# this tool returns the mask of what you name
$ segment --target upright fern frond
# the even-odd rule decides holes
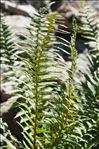
[[[77,136],[76,137],[76,142],[74,135],[75,137],[74,127],[78,126],[77,116],[76,113],[75,102],[71,101],[75,98],[77,98],[73,95],[75,94],[73,88],[74,90],[74,84],[73,76],[76,70],[77,50],[76,52],[76,50],[75,45],[77,29],[76,27],[77,27],[75,22],[73,22],[73,28],[74,30],[71,41],[71,46],[69,42],[69,47],[71,51],[72,59],[72,64],[70,70],[68,70],[68,76],[70,76],[66,78],[66,81],[64,78],[64,82],[61,83],[57,89],[55,95],[53,95],[53,101],[50,106],[51,112],[49,118],[49,124],[51,132],[50,134],[49,141],[47,148],[50,149],[50,148],[57,149],[71,149],[76,148],[74,147],[80,148],[78,141],[79,140]],[[64,40],[64,45],[67,46],[67,43],[65,39]],[[65,62],[63,70],[64,68],[65,70],[66,64]],[[61,37],[61,41],[63,40]],[[61,34],[63,31],[62,29]]]
[[[29,34],[27,39],[27,43],[28,47],[23,49],[27,56],[27,58],[21,58],[24,64],[24,66],[22,69],[22,71],[25,75],[28,80],[28,84],[24,83],[27,89],[26,88],[27,96],[23,95],[24,96],[21,95],[22,91],[21,89],[20,97],[24,99],[26,99],[24,103],[19,103],[21,110],[21,112],[15,117],[20,117],[21,119],[20,124],[23,130],[23,132],[22,132],[24,140],[23,139],[24,148],[31,148],[35,149],[40,148],[44,148],[44,144],[46,145],[44,140],[47,139],[45,135],[45,133],[49,132],[50,131],[46,128],[46,124],[44,124],[46,118],[46,114],[49,109],[49,103],[54,86],[57,86],[57,81],[56,83],[57,77],[58,71],[59,71],[56,66],[56,63],[54,59],[55,58],[55,54],[53,50],[53,43],[55,42],[54,33],[54,27],[56,15],[51,16],[47,16],[46,13],[46,9],[40,9],[39,14],[35,16],[29,28],[28,27]]]

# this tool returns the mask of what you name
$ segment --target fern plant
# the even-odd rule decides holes
[[[41,9],[35,16],[32,21],[28,30],[29,35],[24,35],[27,47],[21,47],[22,53],[24,53],[25,57],[22,55],[19,56],[19,51],[15,52],[14,56],[14,61],[10,60],[11,64],[13,63],[15,67],[15,62],[17,58],[21,60],[21,65],[18,65],[15,70],[20,70],[19,74],[23,76],[19,78],[15,77],[17,81],[17,86],[15,90],[15,95],[13,95],[13,99],[16,98],[18,99],[18,108],[21,110],[17,114],[15,118],[18,123],[22,129],[22,137],[20,141],[19,138],[15,138],[7,128],[7,124],[2,124],[2,130],[4,130],[4,134],[0,136],[2,136],[3,143],[1,148],[26,149],[87,149],[98,148],[98,116],[98,83],[99,79],[98,66],[98,60],[99,56],[97,51],[98,45],[93,54],[89,56],[89,74],[83,74],[85,78],[85,82],[81,82],[79,86],[75,85],[75,80],[74,78],[76,71],[77,52],[75,46],[76,37],[77,31],[77,24],[73,20],[73,33],[71,39],[71,43],[67,42],[67,40],[59,37],[63,42],[57,43],[55,36],[55,22],[58,14],[48,15],[48,7]],[[96,43],[98,43],[97,39],[98,35],[97,29],[95,30],[95,34],[93,37],[91,21],[90,17],[84,18],[83,25],[81,29],[86,36],[91,39]],[[69,69],[64,72],[66,68],[66,63],[64,63],[62,57],[58,54],[58,50],[65,52],[61,47],[60,44],[64,44],[64,45],[69,47],[71,51],[71,57],[72,61],[70,69]],[[68,73],[68,78],[64,79],[59,77],[63,72],[66,76]],[[1,44],[5,44],[6,38],[4,38]],[[9,55],[9,56],[13,56],[13,49]],[[8,53],[4,51],[4,47],[1,53]],[[97,28],[94,23],[93,28]],[[11,40],[7,39],[7,44]],[[7,57],[6,54],[1,57]],[[64,33],[62,29],[60,33]],[[85,25],[87,28],[85,31]],[[6,29],[5,27],[4,31],[5,33]],[[94,140],[96,136],[97,140]],[[9,44],[7,46],[9,49]]]
[[[59,68],[55,59],[57,59],[57,55],[55,52],[54,46],[53,45],[57,44],[57,43],[54,36],[54,27],[56,15],[48,16],[46,14],[47,9],[41,9],[38,15],[35,15],[33,22],[28,29],[29,33],[28,37],[27,38],[27,42],[28,48],[23,49],[24,53],[26,53],[27,57],[27,59],[22,57],[20,57],[23,63],[21,70],[25,76],[26,81],[23,82],[24,86],[23,89],[19,88],[17,89],[18,93],[16,94],[20,99],[19,103],[19,107],[21,111],[16,115],[16,118],[20,118],[20,120],[19,124],[22,128],[23,129],[22,134],[23,135],[22,142],[18,144],[17,142],[15,143],[18,148],[54,148],[54,141],[50,142],[51,140],[51,136],[54,140],[53,136],[54,132],[51,130],[54,128],[51,128],[49,122],[54,120],[53,119],[53,115],[55,110],[51,105],[53,105],[57,104],[56,109],[57,110],[60,108],[59,104],[54,102],[55,98],[52,98],[57,95],[57,99],[56,102],[61,99],[63,103],[62,103],[61,111],[63,111],[63,115],[61,117],[60,121],[64,122],[62,128],[64,125],[63,131],[65,131],[65,127],[66,118],[68,122],[70,118],[70,124],[73,120],[72,111],[70,114],[69,112],[69,108],[71,108],[71,112],[73,109],[71,105],[66,97],[65,92],[60,95],[56,93],[60,91],[62,91],[62,87],[60,86],[58,91],[57,82],[59,73],[62,73],[61,66]],[[63,106],[67,103],[67,108],[68,110]],[[20,87],[20,81],[24,81],[23,80],[19,80],[19,84],[18,86]],[[63,146],[65,145],[58,143],[58,146],[62,145]],[[61,130],[59,129],[59,134]],[[65,120],[64,121],[64,116],[65,116]],[[25,92],[24,94],[24,90],[25,88]],[[54,118],[55,119],[57,119],[57,117]],[[52,125],[55,125],[55,121],[54,124]],[[35,36],[35,38],[32,37]],[[11,141],[13,143],[10,139],[9,141]],[[45,22],[44,24],[42,23]]]

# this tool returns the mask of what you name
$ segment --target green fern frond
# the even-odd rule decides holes
[[[88,42],[90,43],[91,41],[94,46],[91,48],[97,47],[98,52],[99,50],[99,30],[98,32],[99,28],[99,22],[97,17],[96,12],[91,6],[86,6],[83,11],[82,14],[82,20],[81,18],[82,22],[82,26],[80,27],[81,31],[81,35],[90,41]]]
[[[0,47],[1,51],[0,56],[1,57],[0,62],[2,66],[3,64],[2,68],[3,67],[2,69],[6,68],[3,66],[6,65],[7,66],[6,69],[12,69],[10,67],[14,64],[16,57],[13,56],[13,53],[15,49],[14,44],[13,40],[12,42],[12,37],[10,36],[12,36],[9,30],[9,28],[6,24],[3,17],[1,15],[0,30],[1,39],[0,42]]]
[[[81,107],[82,107],[80,112],[81,116],[82,122],[85,126],[87,125],[88,127],[86,128],[88,133],[94,137],[90,137],[87,145],[92,145],[92,146],[97,148],[99,144],[97,142],[98,137],[99,133],[98,134],[99,130],[98,122],[99,120],[99,111],[98,107],[99,99],[98,97],[99,93],[99,37],[98,28],[99,24],[95,18],[94,14],[95,12],[94,10],[90,9],[90,7],[86,7],[84,13],[83,17],[84,23],[83,21],[82,32],[83,30],[82,36],[84,36],[86,38],[90,39],[88,43],[90,47],[90,42],[92,42],[94,43],[94,47],[90,50],[90,52],[88,56],[88,72],[86,73],[82,73],[84,77],[84,81],[81,81],[80,89],[79,90],[79,94],[81,101]],[[87,138],[85,133],[83,137]],[[92,10],[92,12],[90,11]]]
[[[86,15],[87,19],[86,19],[86,22],[84,22],[84,26],[87,26],[87,30],[83,30],[84,31],[82,35],[84,34],[85,35],[86,34],[86,37],[87,37],[87,34],[89,36],[90,42],[93,41],[94,38],[94,41],[96,44],[95,44],[95,47],[92,49],[92,50],[90,50],[91,51],[88,56],[88,61],[89,61],[89,64],[88,64],[88,74],[85,73],[83,73],[84,76],[85,78],[85,81],[84,82],[82,82],[82,85],[84,92],[82,92],[84,94],[85,97],[85,100],[86,102],[90,102],[87,104],[86,105],[89,105],[89,103],[92,105],[93,108],[95,105],[94,104],[96,103],[97,97],[99,93],[98,92],[98,87],[99,87],[99,70],[98,70],[99,69],[99,50],[98,49],[99,49],[98,44],[97,43],[99,43],[98,39],[99,40],[99,34],[98,34],[98,25],[99,25],[98,22],[95,22],[95,20],[93,15],[95,12],[94,10],[92,13],[89,14],[89,7],[85,8],[85,10],[86,10],[84,13],[84,15]],[[93,36],[93,39],[90,38]],[[94,49],[94,53],[93,53],[93,49]],[[86,11],[87,11],[87,14],[86,14]],[[94,103],[94,104],[91,104],[91,103]],[[82,28],[82,29],[84,29]],[[89,31],[87,32],[87,31]],[[91,101],[93,101],[91,102]],[[85,18],[84,18],[85,19]],[[86,29],[86,28],[85,28]],[[89,43],[90,44],[90,43]],[[95,102],[95,103],[94,103]],[[90,108],[91,108],[91,107]],[[94,111],[94,110],[93,111]]]
[[[99,103],[99,97],[98,99],[99,91],[99,60],[99,55],[98,53],[95,55],[89,55],[89,60],[88,71],[90,72],[86,73],[82,73],[85,81],[82,81],[80,86],[79,93],[80,100],[81,104],[80,108],[79,115],[81,115],[81,120],[83,124],[84,124],[88,133],[92,137],[88,138],[88,144],[86,145],[92,145],[92,146],[97,148],[99,144],[98,145],[97,139],[98,141],[99,131],[99,124],[98,126],[99,118],[99,107],[98,109]],[[87,133],[83,134],[83,137],[86,138],[86,134]]]
[[[23,130],[22,134],[24,139],[23,140],[24,148],[34,148],[32,149],[40,148],[44,148],[45,141],[43,140],[47,139],[44,134],[49,132],[50,131],[46,128],[46,124],[44,123],[46,118],[46,114],[45,114],[49,109],[49,103],[53,89],[57,84],[57,77],[59,70],[56,65],[58,63],[53,59],[55,59],[55,55],[56,55],[54,51],[53,44],[55,42],[54,31],[54,26],[55,22],[56,14],[51,16],[46,15],[44,9],[39,10],[39,14],[34,17],[30,26],[28,29],[29,33],[27,40],[28,48],[23,49],[27,56],[27,60],[26,58],[21,58],[24,64],[24,66],[22,69],[22,71],[28,80],[28,84],[26,87],[29,92],[29,94],[23,94],[23,98],[26,99],[24,103],[20,105],[20,102],[19,104],[21,108],[21,112],[16,116],[21,118],[20,119],[20,126],[21,126]],[[31,92],[30,90],[31,87]]]
[[[0,44],[0,56],[1,72],[1,76],[3,79],[1,86],[2,89],[2,87],[4,88],[8,88],[9,85],[11,89],[8,94],[12,94],[12,90],[13,90],[17,83],[15,80],[16,75],[17,77],[18,71],[16,74],[14,69],[17,62],[18,61],[16,56],[15,55],[15,54],[17,50],[15,46],[15,44],[14,37],[13,37],[11,32],[10,31],[9,26],[6,25],[5,21],[3,16],[1,14],[0,29],[0,37],[1,35]]]
[[[74,89],[73,78],[75,77],[73,77],[76,70],[77,50],[76,52],[75,45],[77,29],[75,22],[73,24],[74,31],[73,34],[71,41],[71,46],[69,42],[69,48],[71,48],[72,62],[72,64],[70,70],[68,71],[68,75],[70,80],[68,82],[68,79],[64,80],[64,82],[60,82],[62,83],[56,89],[56,93],[57,94],[53,95],[53,100],[50,104],[50,108],[51,110],[49,114],[49,118],[48,118],[50,129],[49,140],[48,144],[46,148],[51,149],[49,148],[58,149],[66,149],[64,148],[70,149],[68,148],[72,149],[76,147],[79,148],[81,147],[77,141],[75,141],[75,139],[73,136],[74,132],[72,131],[76,128],[74,127],[79,125],[79,123],[77,120],[77,115],[76,113],[75,102],[72,100],[76,98],[74,94],[75,91],[71,89]],[[64,43],[66,47],[67,45],[67,41],[65,41]],[[66,65],[64,63],[64,68],[62,69],[65,69]]]

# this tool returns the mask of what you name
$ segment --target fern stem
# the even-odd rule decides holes
[[[34,149],[37,149],[36,141],[37,142],[36,140],[37,130],[38,123],[37,125],[38,115],[38,106],[39,94],[38,90],[39,84],[39,68],[40,66],[39,65],[40,57],[38,57],[39,49],[38,50],[39,40],[39,33],[40,29],[41,17],[39,17],[38,20],[39,23],[37,31],[37,44],[35,48],[36,48],[36,64],[35,69],[36,67],[35,73],[36,71],[35,78],[35,84],[36,82],[35,87],[35,120],[34,124],[35,122],[34,131]]]
[[[68,93],[68,97],[70,100],[72,93],[73,95],[73,89],[74,91],[73,87],[74,89],[73,84],[73,80],[76,69],[76,64],[77,66],[76,62],[77,64],[77,55],[76,44],[76,40],[77,28],[77,24],[75,18],[73,18],[73,34],[71,40],[71,55],[72,63],[69,74],[69,82]]]

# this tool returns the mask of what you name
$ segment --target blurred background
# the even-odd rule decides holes
[[[99,16],[99,12],[98,14],[99,8],[99,1],[97,0],[1,0],[0,3],[1,12],[3,12],[4,13],[6,17],[5,18],[7,22],[8,26],[9,24],[11,28],[16,34],[26,31],[24,29],[30,22],[30,17],[40,9],[40,7],[46,6],[49,3],[54,2],[54,3],[51,7],[51,11],[50,13],[56,12],[56,11],[62,14],[64,18],[65,24],[70,30],[71,28],[71,21],[73,16],[77,18],[80,22],[80,13],[82,9],[83,6],[89,5],[96,9],[97,13],[98,17]]]

